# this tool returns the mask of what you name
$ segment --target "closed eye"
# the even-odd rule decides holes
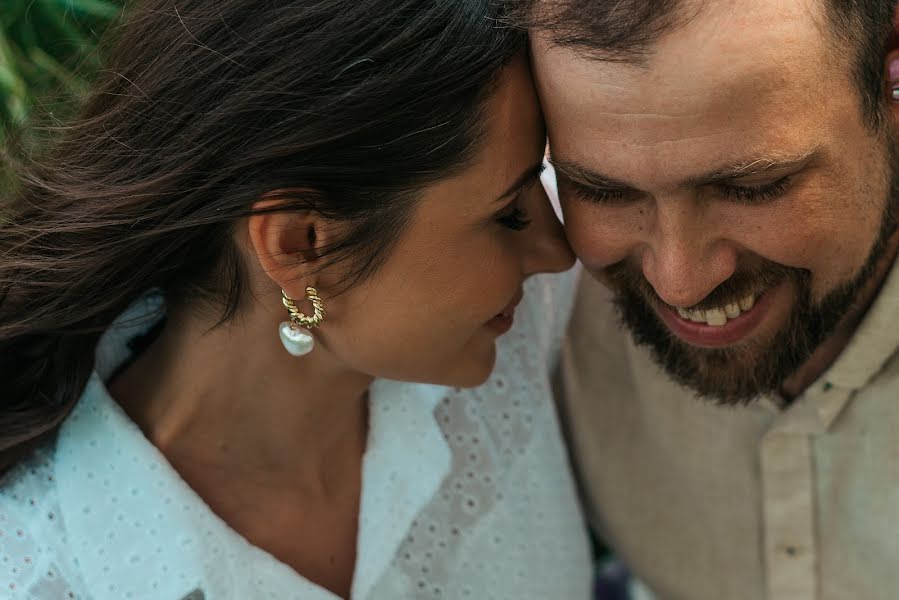
[[[609,205],[620,205],[629,203],[639,199],[641,195],[638,191],[629,189],[605,189],[582,186],[575,182],[570,182],[571,187],[573,188],[576,196],[581,200],[586,202]]]
[[[718,184],[714,186],[723,197],[728,200],[749,203],[763,203],[773,201],[784,196],[789,189],[792,182],[791,176],[787,176],[773,182],[754,186],[745,186],[730,184]],[[576,196],[581,200],[587,202],[612,206],[628,204],[637,200],[641,197],[641,193],[636,190],[628,189],[603,189],[584,186],[574,182],[569,182]]]
[[[792,181],[791,176],[787,176],[773,182],[755,186],[743,186],[728,184],[720,184],[716,186],[722,195],[728,199],[742,202],[753,203],[761,203],[773,201],[783,196],[789,188]]]
[[[496,221],[507,228],[516,231],[520,231],[525,229],[531,224],[531,220],[525,210],[513,203],[502,212],[496,216]]]

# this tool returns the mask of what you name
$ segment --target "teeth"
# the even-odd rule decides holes
[[[744,312],[749,310],[754,306],[755,298],[752,294],[736,302],[727,304],[723,307],[705,310],[684,309],[676,306],[676,311],[682,319],[694,322],[707,324],[711,326],[722,326],[726,324],[729,319],[734,319]]]
[[[730,303],[724,306],[724,311],[727,318],[734,318],[738,317],[741,313],[741,309],[738,303]]]
[[[755,297],[753,295],[749,295],[739,301],[739,306],[742,311],[747,311],[751,309],[754,305],[755,301]]]
[[[706,321],[709,325],[714,326],[721,326],[725,325],[727,321],[727,317],[724,310],[720,308],[705,311]]]

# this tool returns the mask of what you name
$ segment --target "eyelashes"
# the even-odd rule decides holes
[[[621,190],[603,190],[587,188],[575,184],[573,187],[578,198],[584,201],[593,203],[609,205],[615,205],[624,204],[638,198],[639,194],[633,191]]]
[[[496,218],[497,222],[511,230],[520,231],[526,229],[531,223],[526,211],[517,206],[518,198]]]
[[[724,184],[719,184],[711,186],[722,199],[750,204],[760,204],[776,200],[784,196],[788,191],[792,182],[792,176],[787,176],[773,182],[755,186],[744,186]],[[582,200],[588,202],[613,206],[625,204],[639,199],[643,194],[635,190],[617,189],[602,190],[584,187],[573,182],[572,186],[577,197]]]
[[[522,186],[513,199],[494,219],[503,226],[514,231],[520,231],[526,229],[532,222],[528,215],[527,211],[520,206],[522,196],[536,185],[539,185],[540,177],[547,165],[543,163],[533,172],[531,176]]]
[[[751,203],[762,203],[775,200],[783,196],[786,192],[791,182],[791,177],[788,176],[773,182],[758,186],[719,186],[723,196],[731,199]]]

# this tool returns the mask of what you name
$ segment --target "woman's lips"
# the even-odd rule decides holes
[[[488,327],[501,335],[508,332],[514,324],[514,310],[512,314],[507,314],[503,313],[495,317],[486,323]]]
[[[487,322],[488,327],[501,335],[508,332],[512,327],[514,323],[514,315],[516,307],[521,301],[523,297],[523,292],[519,291],[514,300],[500,313]]]

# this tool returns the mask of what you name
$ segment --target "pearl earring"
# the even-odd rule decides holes
[[[299,310],[294,300],[282,289],[282,303],[289,312],[290,320],[282,322],[279,327],[279,333],[281,341],[287,351],[294,356],[301,356],[310,353],[314,346],[314,339],[310,330],[321,325],[325,316],[322,301],[314,287],[308,286],[306,290],[306,297],[311,303],[313,307],[313,314],[310,318]]]

